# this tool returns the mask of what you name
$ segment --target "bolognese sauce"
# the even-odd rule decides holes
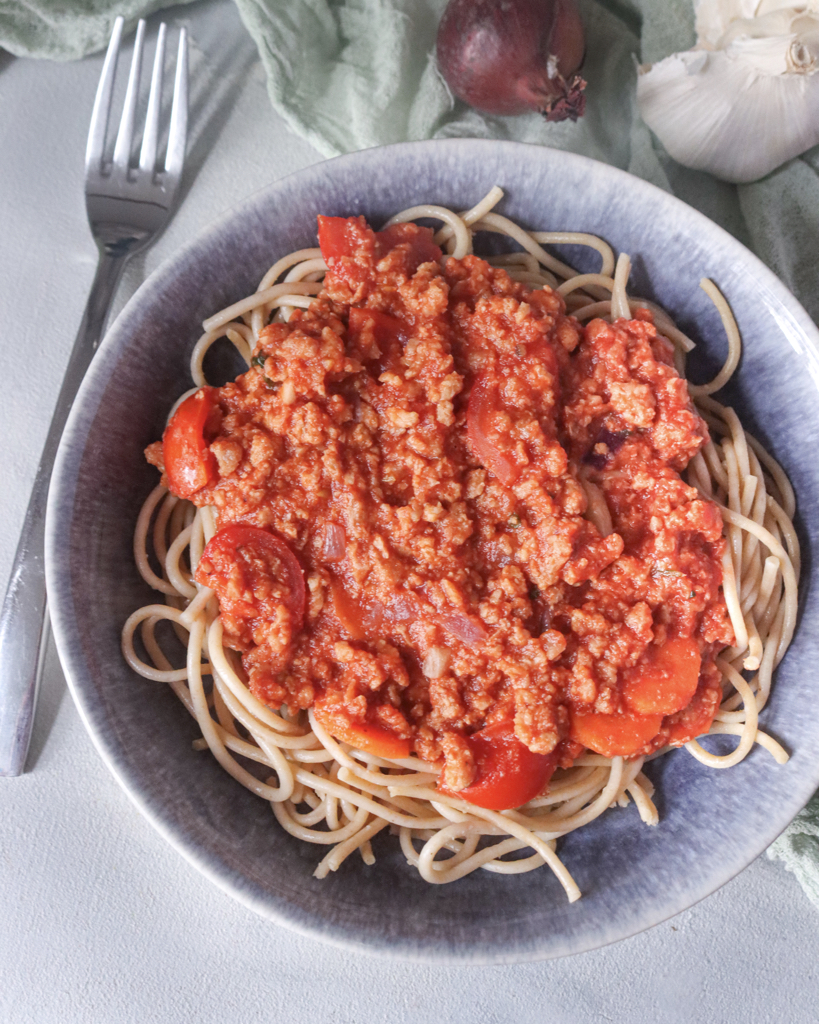
[[[250,369],[222,388],[201,388],[178,407],[162,438],[145,453],[174,493],[217,512],[218,530],[203,552],[195,578],[218,596],[226,645],[239,652],[251,692],[272,707],[309,708],[335,737],[388,759],[416,755],[443,768],[439,786],[485,808],[517,807],[544,789],[555,766],[568,767],[585,748],[608,757],[649,754],[707,731],[723,693],[714,656],[734,639],[722,592],[722,522],[719,510],[679,476],[709,436],[648,310],[629,320],[579,322],[567,314],[562,297],[548,288],[532,290],[477,257],[443,259],[429,229],[408,223],[375,232],[360,218],[319,217],[319,241],[328,269],[322,290],[310,307],[262,329]]]

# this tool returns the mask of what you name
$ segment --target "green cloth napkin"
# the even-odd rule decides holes
[[[514,139],[573,151],[616,165],[666,189],[703,212],[754,250],[797,295],[815,321],[819,322],[819,290],[815,289],[814,271],[819,235],[819,147],[760,182],[738,188],[717,181],[707,174],[686,170],[671,160],[637,115],[635,100],[636,60],[651,62],[694,44],[693,0],[579,0],[587,35],[587,56],[582,72],[588,81],[586,115],[576,123],[549,124],[536,113],[513,118],[482,115],[453,99],[438,72],[433,58],[436,29],[446,0],[236,0],[241,16],[257,44],[267,74],[270,99],[291,127],[327,156],[407,139],[470,137]]]
[[[781,860],[789,870],[795,874],[807,896],[819,907],[819,794],[816,794],[806,807],[797,816],[785,831],[771,846],[766,853],[769,858]]]
[[[508,118],[485,116],[453,100],[434,63],[436,27],[447,0],[235,0],[243,21],[257,45],[267,76],[271,103],[293,129],[326,156],[399,141],[453,136],[512,139],[581,153],[629,171],[680,197],[728,230],[759,255],[800,300],[815,321],[819,322],[819,292],[814,283],[819,257],[819,146],[751,185],[732,186],[681,167],[668,156],[637,115],[635,100],[636,61],[650,62],[693,45],[693,0],[579,0],[587,34],[587,57],[582,71],[588,82],[586,115],[576,123],[549,124],[537,114]],[[105,47],[115,15],[124,14],[129,22],[168,4],[157,0],[0,0],[0,45],[16,55],[72,59]],[[795,872],[810,898],[819,905],[819,794],[767,852]]]
[[[74,60],[107,47],[116,17],[121,14],[126,20],[126,31],[131,31],[138,19],[170,5],[167,0],[70,0],[0,0],[0,46],[15,55],[60,60]],[[176,0],[181,4],[192,0]]]

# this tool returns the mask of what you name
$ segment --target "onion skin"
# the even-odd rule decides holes
[[[548,121],[577,120],[585,111],[584,80],[576,74],[584,58],[585,38],[582,23],[574,0],[450,0],[441,20],[437,38],[437,58],[439,69],[454,95],[479,111],[495,115],[514,116],[534,110],[543,114]]]

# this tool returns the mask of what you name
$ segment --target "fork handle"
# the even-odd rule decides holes
[[[112,253],[101,248],[99,263],[77,337],[72,350],[36,474],[0,616],[0,776],[17,776],[23,773],[31,735],[38,687],[43,667],[48,631],[44,555],[45,516],[50,479],[60,439],[74,399],[101,337],[112,298],[129,254]]]

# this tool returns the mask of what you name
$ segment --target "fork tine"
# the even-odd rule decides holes
[[[165,170],[169,176],[176,177],[181,175],[184,161],[187,131],[188,97],[187,35],[184,26],[180,32],[171,116],[167,151],[165,163]]]
[[[138,23],[132,60],[122,115],[114,149],[113,163],[115,168],[127,171],[130,159],[130,152],[133,138],[136,109],[138,99],[141,59],[146,24],[143,18]]]
[[[117,60],[121,39],[124,20],[123,16],[118,16],[115,21],[111,38],[104,62],[102,71],[95,98],[86,150],[86,170],[90,171],[94,162],[98,166],[94,169],[99,170],[101,165],[115,79]]]
[[[158,133],[160,113],[165,50],[166,30],[166,24],[162,23],[159,28],[152,74],[151,86],[139,162],[139,169],[153,174],[156,163],[158,140]]]

